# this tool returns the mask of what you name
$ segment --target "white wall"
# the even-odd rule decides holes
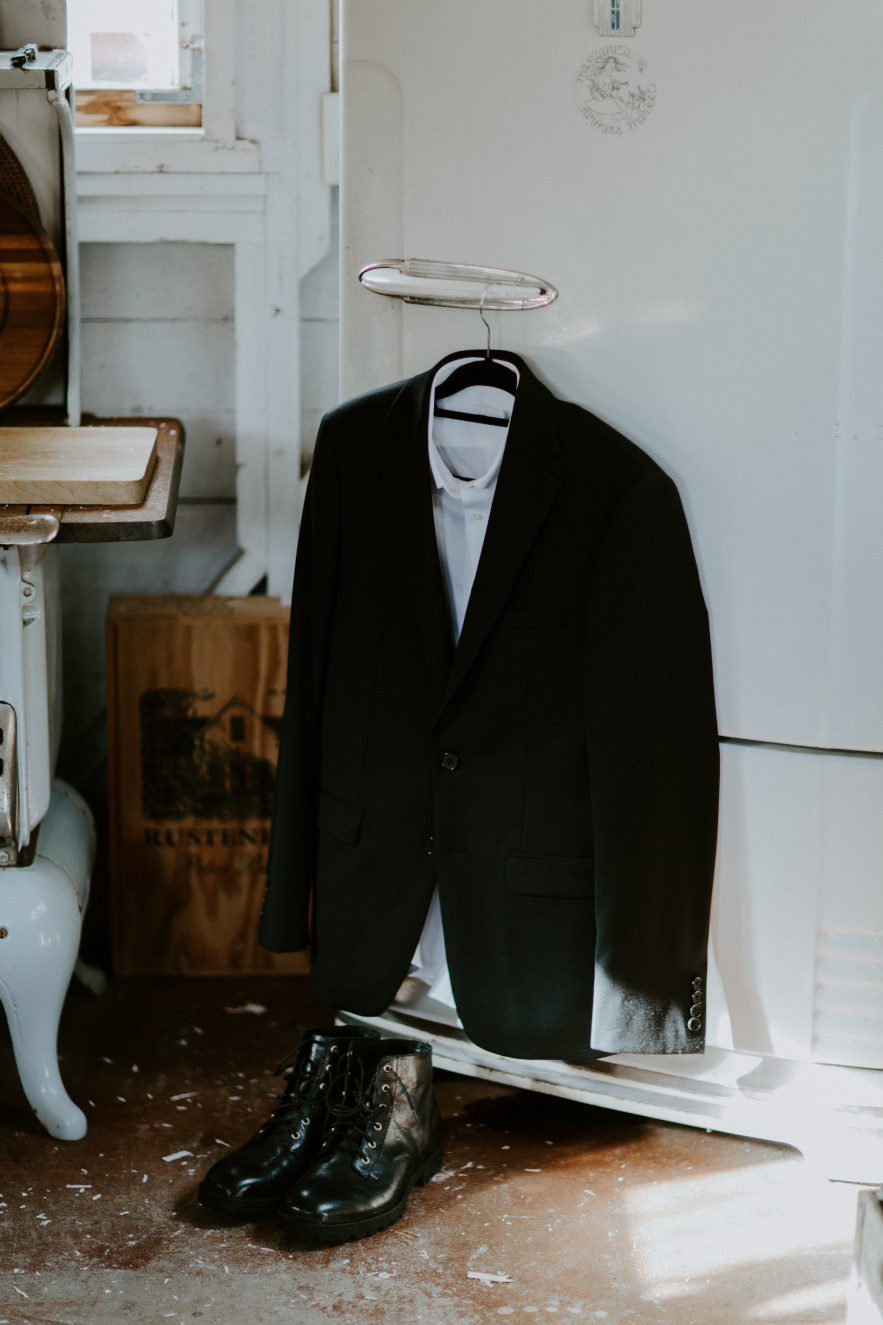
[[[85,244],[81,245],[82,315],[84,366],[84,409],[101,415],[123,412],[173,414],[184,423],[187,439],[181,494],[185,498],[235,498],[235,443],[233,246],[189,243],[143,244]]]
[[[338,191],[335,187],[333,191],[331,237],[329,253],[304,279],[301,286],[301,402],[301,431],[302,451],[305,467],[311,455],[322,414],[339,401],[339,302]]]

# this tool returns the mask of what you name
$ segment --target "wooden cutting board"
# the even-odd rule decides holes
[[[0,503],[27,504],[111,506],[135,505],[144,500],[156,459],[157,430],[152,427],[0,427]]]

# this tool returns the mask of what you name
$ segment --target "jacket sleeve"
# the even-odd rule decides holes
[[[267,865],[266,893],[258,932],[259,943],[276,953],[304,949],[310,941],[309,906],[315,868],[319,722],[335,587],[339,519],[337,471],[325,423],[316,442],[299,534],[290,618],[286,692]]]
[[[661,471],[647,473],[623,496],[609,523],[595,567],[586,644],[585,701],[595,847],[596,941],[591,1045],[598,1052],[664,1053],[701,1052],[704,1047],[704,986],[718,816],[719,758],[708,621],[687,525],[676,487]]]

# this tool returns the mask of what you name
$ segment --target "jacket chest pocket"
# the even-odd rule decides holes
[[[344,843],[353,846],[358,843],[364,814],[362,810],[325,792],[320,792],[317,822],[320,830],[329,834]]]
[[[542,856],[512,853],[507,857],[506,870],[507,890],[517,895],[554,898],[591,900],[594,895],[594,870],[592,857],[566,857]]]

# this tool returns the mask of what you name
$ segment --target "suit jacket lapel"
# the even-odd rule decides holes
[[[559,449],[554,413],[556,400],[516,355],[495,355],[516,362],[521,376],[483,548],[442,703],[444,709],[469,671],[507,599],[562,483],[546,466]]]
[[[448,680],[454,650],[449,611],[438,552],[432,506],[432,483],[427,447],[428,400],[434,370],[406,382],[387,415],[388,434],[380,443],[387,469],[395,539],[394,558],[402,573],[409,604],[437,692],[441,695]]]

